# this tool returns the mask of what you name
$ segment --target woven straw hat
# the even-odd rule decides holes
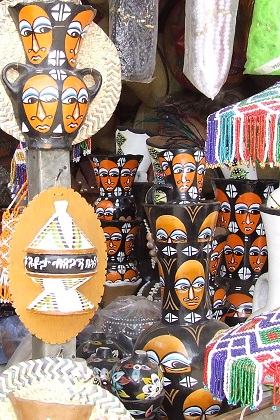
[[[84,38],[78,58],[77,63],[77,69],[88,68],[93,68],[99,71],[102,76],[102,85],[98,93],[89,106],[87,115],[72,144],[78,143],[90,137],[99,131],[110,119],[119,101],[121,90],[121,73],[120,62],[117,50],[115,46],[103,30],[96,24],[92,22]],[[0,58],[0,71],[2,72],[3,67],[12,62],[16,62],[25,63],[26,61],[23,47],[16,27],[9,13],[8,7],[17,4],[20,0],[5,0],[0,3],[0,37],[1,41]],[[12,104],[3,84],[4,83],[0,83],[0,128],[8,134],[21,141],[25,141],[24,137],[15,119]],[[34,3],[34,0],[25,0],[25,3]]]

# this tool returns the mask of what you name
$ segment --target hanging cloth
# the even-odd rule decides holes
[[[279,25],[280,7],[280,0],[255,0],[252,21],[250,29],[246,55],[247,59],[245,66],[245,73],[249,74],[266,75],[280,75],[280,29]]]
[[[153,74],[155,69],[158,31],[158,0],[109,0],[109,35],[116,47],[119,54],[121,65],[122,80],[136,82],[143,82],[148,83],[152,81]]]
[[[183,72],[192,84],[202,93],[209,98],[214,99],[227,79],[229,73],[232,57],[237,13],[239,0],[194,0],[190,1],[186,0],[185,7],[185,48]]]

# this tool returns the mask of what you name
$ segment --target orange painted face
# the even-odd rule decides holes
[[[125,243],[125,255],[128,256],[130,255],[133,249],[134,245],[135,237],[139,228],[140,227],[136,226],[132,228],[131,229],[126,236]]]
[[[249,251],[249,261],[252,268],[255,273],[260,273],[262,270],[267,260],[268,254],[268,252],[266,240],[265,236],[259,236],[252,244]]]
[[[131,188],[137,171],[138,165],[138,161],[136,160],[129,160],[129,161],[125,163],[122,169],[121,168],[120,181],[121,185],[124,190],[125,191],[129,191]]]
[[[219,289],[218,288],[214,294],[213,301],[213,307],[216,308],[221,307],[219,306],[224,306],[224,305],[226,301],[226,296],[227,298],[226,291],[222,288]]]
[[[254,193],[248,192],[243,194],[236,200],[235,209],[235,214],[236,220],[240,230],[246,235],[252,234],[255,230],[258,223],[260,219],[260,212],[259,208],[262,201],[260,197]]]
[[[156,362],[160,367],[162,371],[167,373],[174,374],[178,374],[187,373],[191,372],[191,361],[184,345],[178,338],[171,335],[162,335],[152,339],[144,346],[144,349],[147,353],[148,357]]]
[[[184,420],[209,420],[219,415],[221,410],[221,402],[214,399],[209,391],[202,388],[191,393],[185,400],[183,406],[183,412]]]
[[[202,265],[199,261],[195,260],[188,260],[180,266],[176,273],[174,286],[177,296],[181,303],[184,307],[191,311],[196,310],[200,304],[204,295],[205,287],[205,273],[204,269]]]
[[[241,263],[243,259],[244,253],[244,244],[242,240],[238,235],[234,234],[230,234],[227,238],[226,243],[224,249],[225,260],[228,271],[232,273],[237,270]]]
[[[103,228],[104,234],[106,240],[107,250],[108,255],[113,255],[117,253],[120,247],[122,238],[122,234],[119,228],[109,226]]]
[[[172,165],[175,183],[178,190],[182,193],[187,192],[192,185],[195,177],[196,171],[196,163],[194,158],[191,154],[183,153],[175,156],[172,161]]]
[[[171,170],[166,159],[162,156],[159,157],[159,162],[163,172],[164,176],[168,176],[171,175]]]
[[[44,74],[40,74],[30,78],[25,84],[23,89],[22,98],[23,105],[26,116],[31,126],[40,133],[45,133],[49,131],[53,123],[57,109],[59,96],[58,87],[56,81],[50,76]]]
[[[221,261],[222,256],[225,242],[224,241],[220,243],[213,249],[213,250],[210,257],[210,261],[209,268],[210,272],[213,276],[217,274]]]
[[[108,192],[110,192],[114,190],[117,185],[119,179],[120,173],[119,169],[116,163],[113,162],[109,160],[104,160],[100,162],[99,171],[99,177],[102,187]]]
[[[199,230],[198,237],[198,242],[208,242],[213,239],[212,238],[214,234],[214,230],[216,226],[218,216],[218,212],[214,211],[208,215],[207,216],[203,222]]]
[[[220,203],[219,217],[218,215],[219,226],[226,228],[228,228],[229,223],[230,221],[231,211],[231,207],[228,198],[225,193],[222,190],[218,189],[216,191],[216,198],[221,204]]]
[[[120,273],[116,271],[112,271],[112,272],[107,273],[106,277],[106,281],[110,283],[117,283],[122,282],[122,277]]]
[[[113,220],[114,206],[112,202],[108,200],[102,200],[96,205],[95,210],[96,213],[98,218],[104,220]]]
[[[201,194],[203,189],[204,178],[206,169],[206,159],[204,156],[199,163],[197,169],[197,182],[198,190],[199,194]]]
[[[137,281],[138,277],[136,271],[132,269],[127,270],[124,274],[123,279],[124,282],[128,282],[131,283]]]
[[[183,243],[187,242],[187,234],[186,229],[183,223],[176,217],[172,215],[162,215],[157,218],[156,223],[156,239],[158,242],[175,243]]]
[[[220,319],[223,321],[228,318],[248,318],[252,312],[252,297],[239,293],[235,293],[227,296],[227,300],[230,305],[229,312],[223,317]]]
[[[89,98],[87,89],[85,84],[81,80],[74,76],[68,76],[65,80],[63,84],[63,89],[61,98],[62,106],[63,121],[65,129],[67,133],[72,133],[78,129],[82,123],[85,117],[88,107]]]
[[[47,56],[50,50],[52,43],[52,26],[48,15],[42,8],[36,5],[27,5],[22,8],[19,14],[19,29],[26,54],[30,63],[34,65],[40,64]]]
[[[91,10],[86,10],[77,14],[73,21],[69,25],[66,35],[65,40],[65,50],[67,59],[69,63],[72,67],[75,67],[77,63],[77,58],[81,45],[82,41],[89,26],[95,16],[94,12]]]

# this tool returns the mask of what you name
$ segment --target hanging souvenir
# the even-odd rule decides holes
[[[238,0],[195,0],[185,2],[185,49],[183,73],[196,88],[207,97],[214,99],[226,81],[229,72],[232,56],[237,12],[238,6]]]
[[[215,167],[240,163],[248,165],[250,162],[254,165],[258,162],[263,168],[267,163],[271,166],[280,166],[280,153],[278,121],[280,112],[280,83],[276,82],[275,84],[260,92],[238,102],[227,106],[208,116],[207,121],[206,156],[207,163],[209,167]]]
[[[194,87],[183,73],[184,52],[185,16],[184,11],[186,0],[179,0],[169,14],[164,25],[163,36],[163,42],[164,56],[166,63],[174,78],[183,86],[190,90],[195,90]],[[226,82],[224,86],[230,88],[241,84],[245,77],[243,73],[246,59],[246,53],[249,31],[251,23],[254,0],[239,0],[239,4],[236,21],[236,26],[231,64]]]
[[[156,60],[157,37],[158,29],[158,0],[133,0],[109,0],[109,36],[114,43],[119,53],[121,64],[122,79],[127,81],[142,82],[151,82],[155,68]]]
[[[247,60],[245,66],[245,73],[263,75],[280,75],[280,31],[279,24],[280,4],[280,0],[255,0],[251,26],[249,34],[247,50]]]
[[[0,3],[0,35],[1,39],[0,62],[0,73],[5,67],[4,76],[7,83],[0,83],[0,128],[18,140],[25,141],[25,136],[31,135],[32,142],[34,131],[41,130],[40,148],[49,148],[49,142],[44,140],[52,132],[60,136],[65,127],[65,122],[67,127],[66,134],[73,145],[88,139],[101,129],[110,119],[120,98],[121,88],[121,71],[119,55],[115,46],[106,34],[98,25],[91,21],[95,14],[95,10],[90,6],[78,5],[74,2],[57,1],[36,3],[31,0],[27,0],[24,4],[15,5],[15,1],[5,0]],[[85,72],[85,69],[95,69],[95,75],[100,74],[99,81],[99,91],[95,90],[96,95],[92,95],[92,101],[87,103],[87,113],[83,113],[83,122],[78,126],[71,120],[71,126],[67,126],[67,108],[73,110],[74,104],[84,107],[86,101],[87,93],[82,85],[76,87],[76,92],[70,91],[72,81],[77,81],[77,75],[83,76],[81,82],[89,87],[88,78],[91,71]],[[35,125],[31,112],[40,117],[44,106],[51,107],[44,124]],[[30,34],[36,33],[36,48],[41,47],[41,53],[34,57],[30,44],[33,38]],[[32,105],[27,97],[32,92],[31,88],[35,88],[33,100],[38,105],[31,111]],[[25,118],[17,118],[13,110],[13,104],[16,110],[23,107],[18,113]],[[48,94],[48,100],[46,100],[45,89],[41,84],[47,82]],[[38,21],[42,16],[42,26],[35,26]],[[59,110],[64,103],[64,117]],[[69,91],[71,94],[71,103],[67,103]],[[48,119],[49,115],[56,117],[52,120]],[[46,126],[52,122],[50,129]],[[11,93],[11,100],[7,93]],[[61,148],[59,142],[56,147]],[[19,76],[19,80],[14,80]]]
[[[9,281],[8,268],[10,248],[10,244],[15,227],[18,221],[20,215],[25,208],[23,202],[27,195],[27,182],[25,182],[20,189],[11,203],[7,209],[3,212],[1,225],[0,246],[0,268],[1,272],[0,277],[0,304],[11,304],[12,302]]]
[[[36,336],[46,342],[52,344],[63,343],[71,339],[79,333],[93,316],[101,300],[105,280],[106,258],[106,248],[104,234],[93,208],[78,193],[64,187],[53,187],[37,195],[28,205],[25,211],[21,216],[14,232],[10,254],[9,274],[14,306],[24,325]]]

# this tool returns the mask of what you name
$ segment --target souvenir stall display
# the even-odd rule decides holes
[[[12,62],[24,64],[21,71],[26,74],[28,66],[32,66],[30,73],[47,68],[51,69],[55,80],[66,80],[67,72],[87,68],[96,69],[92,74],[101,74],[98,78],[100,83],[99,93],[89,105],[88,112],[80,118],[79,124],[69,127],[66,135],[76,132],[73,140],[75,144],[90,137],[100,129],[110,118],[115,109],[119,99],[121,86],[120,81],[120,64],[115,46],[97,24],[93,23],[89,24],[94,16],[93,8],[89,8],[91,19],[87,21],[83,19],[81,25],[79,37],[73,38],[67,34],[68,27],[76,14],[85,9],[78,10],[81,6],[74,3],[60,2],[47,3],[50,10],[42,13],[46,18],[46,26],[42,39],[44,54],[40,59],[32,56],[25,55],[25,50],[28,51],[28,42],[31,42],[32,34],[32,21],[29,25],[31,31],[27,33],[24,37],[11,19],[9,6],[16,5],[16,1],[3,1],[1,5],[2,11],[0,28],[2,41],[1,70]],[[5,85],[1,83],[1,102],[5,106],[1,106],[1,129],[19,140],[24,142],[27,128],[22,129],[22,122],[17,124],[11,102],[5,89]],[[61,131],[62,121],[52,121],[52,130],[61,137]],[[13,16],[17,16],[16,19],[22,19],[18,7],[13,9]],[[11,53],[9,46],[12,38],[15,42],[16,46]],[[26,7],[30,8],[21,10],[21,14],[33,7],[27,5],[32,2],[28,0]],[[74,38],[78,43],[78,49],[73,49],[76,44],[70,45]],[[57,69],[65,72],[61,76],[54,74]],[[65,45],[54,44],[65,38]],[[50,135],[49,129],[45,128],[41,133]],[[62,88],[53,85],[54,91],[58,92]],[[51,107],[61,109],[57,105],[57,99]],[[54,25],[56,21],[64,22],[64,25]],[[64,15],[59,14],[59,8],[64,10]],[[8,81],[11,91],[14,85]],[[80,86],[79,91],[83,92],[84,87]],[[88,99],[84,102],[81,97],[81,103],[88,103]],[[96,39],[93,44],[90,39]],[[60,31],[56,35],[53,31]],[[31,137],[35,134],[32,130]],[[67,87],[65,83],[64,93]],[[75,51],[74,55],[70,50]],[[55,8],[51,12],[51,7]],[[35,13],[41,11],[37,9]],[[29,122],[24,120],[25,124]]]
[[[273,262],[274,240],[270,248],[266,244],[265,226],[270,227],[270,211],[264,206],[264,212],[260,212],[260,205],[265,204],[269,207],[278,207],[278,201],[279,181],[259,180],[229,180],[217,180],[216,191],[217,198],[221,201],[220,224],[232,233],[227,237],[224,250],[234,248],[227,243],[239,232],[234,227],[232,215],[235,211],[237,224],[244,233],[256,243],[246,240],[243,255],[232,264],[232,273],[235,267],[243,267],[246,260],[245,248],[252,246],[252,250],[248,249],[247,254],[252,264],[258,253],[259,256],[254,263],[255,269],[258,264],[260,268],[251,278],[247,277],[251,285],[250,298],[248,298],[248,283],[243,281],[231,282],[226,286],[228,276],[225,271],[219,273],[224,279],[220,283],[229,297],[229,304],[242,310],[243,302],[243,319],[252,313],[252,297],[256,294],[254,311],[270,304],[264,302],[266,296],[270,295],[267,271],[269,266],[273,270]],[[279,167],[278,145],[279,141],[279,134],[277,129],[279,114],[279,82],[252,96],[222,109],[208,116],[208,130],[206,142],[206,151],[207,161],[210,166],[221,166],[235,164],[254,165],[259,164],[263,166],[267,165]],[[258,240],[249,234],[250,230],[244,231],[246,224],[254,226],[254,218],[261,217],[265,213],[266,223],[255,230],[258,236]],[[250,186],[255,185],[251,190],[253,194],[257,194],[257,186],[263,184],[263,193],[255,201],[252,196],[245,200],[245,185],[250,191]],[[235,194],[238,190],[236,185],[241,185],[244,196],[243,210],[241,210],[241,195]],[[238,300],[236,295],[233,303],[232,299],[236,293],[242,293]],[[228,198],[235,195],[234,203]],[[241,220],[247,214],[241,225],[237,219]],[[253,200],[257,206],[253,212]],[[277,227],[277,217],[273,225]],[[235,241],[236,248],[239,242]],[[218,187],[224,185],[222,189]],[[270,264],[270,254],[272,260]]]
[[[29,203],[14,227],[13,238],[9,247],[9,277],[13,304],[22,321],[33,335],[45,343],[58,344],[70,342],[85,326],[98,308],[103,292],[106,264],[106,246],[103,231],[93,209],[79,194],[68,188],[54,185],[60,183],[59,174],[53,182],[53,186],[32,197],[30,190],[33,180],[30,171],[29,188]],[[26,139],[27,153],[46,149],[51,156],[54,149],[70,151],[72,143],[77,137],[78,131],[83,122],[85,131],[77,141],[87,139],[86,127],[97,131],[102,125],[102,121],[87,122],[86,117],[90,102],[95,98],[103,85],[102,74],[93,67],[76,68],[78,52],[81,42],[95,15],[95,11],[92,7],[63,2],[14,4],[4,1],[1,5],[3,23],[1,30],[6,32],[10,42],[12,33],[16,25],[15,38],[23,45],[18,49],[26,52],[26,64],[21,53],[13,63],[11,53],[1,62],[3,87],[1,98],[7,106],[1,108],[3,125],[1,127],[15,136],[18,130],[18,140]],[[62,411],[70,418],[90,418],[92,411],[88,397],[82,402],[83,397],[73,400],[75,391],[71,390],[64,400],[56,398],[62,393],[57,391],[50,395],[46,401],[37,391],[40,387],[38,374],[31,393],[7,393],[3,398],[9,398],[12,405],[9,414],[14,418],[35,417],[39,419],[47,417],[58,418]],[[79,368],[72,365],[67,372],[67,359],[58,360],[58,366],[65,365],[63,376],[58,368],[59,380],[53,377],[55,366],[45,366],[43,357],[35,368],[43,374],[49,370],[53,373],[45,381],[53,391],[57,380],[65,392],[68,384],[61,384],[62,376],[71,382],[71,373]],[[115,52],[116,66],[111,66],[111,78],[116,74],[115,87],[112,91],[118,101],[120,90],[120,68],[118,58],[111,41],[107,38],[105,42],[111,46],[111,58]],[[126,415],[126,411],[118,400],[116,406],[109,408],[106,404],[99,409],[99,414],[109,415],[110,410]],[[103,392],[100,386],[94,385],[91,372],[87,379],[89,389],[98,393]],[[12,373],[7,372],[13,390],[17,388],[14,373],[16,366],[12,366]],[[5,379],[2,375],[1,392],[5,392]],[[111,107],[111,114],[117,103],[113,99]],[[23,381],[28,379],[26,366]],[[13,16],[14,24],[10,20],[9,12]],[[50,364],[57,362],[51,357]],[[3,411],[0,417],[7,418]],[[40,153],[34,153],[35,159]],[[5,97],[5,87],[8,93]],[[84,393],[89,396],[89,390]],[[71,414],[66,414],[70,408]]]
[[[91,136],[98,132],[110,119],[116,107],[120,97],[121,85],[120,62],[116,48],[104,31],[94,22],[90,23],[95,16],[96,10],[88,6],[81,10],[82,6],[74,3],[56,2],[57,7],[66,8],[64,15],[59,16],[59,12],[48,10],[51,16],[47,17],[47,25],[39,42],[43,43],[44,56],[40,60],[28,52],[29,44],[32,40],[32,25],[26,36],[21,36],[19,30],[19,8],[16,1],[3,1],[1,5],[0,30],[3,48],[1,54],[1,71],[6,65],[6,83],[0,83],[1,129],[20,141],[20,146],[23,151],[20,160],[16,159],[14,173],[16,182],[21,186],[26,176],[25,165],[26,138],[40,137],[45,138],[52,136],[53,140],[52,147],[65,147],[73,152],[73,160],[78,161],[81,154],[87,154],[91,152]],[[100,84],[98,94],[92,101],[87,100],[89,92],[84,91],[82,86],[77,87],[78,91],[87,95],[84,99],[81,95],[79,99],[83,108],[79,108],[80,115],[74,117],[77,121],[72,122],[67,129],[65,138],[74,140],[62,145],[62,119],[68,120],[67,113],[67,106],[69,112],[77,110],[78,97],[71,99],[72,105],[66,105],[66,99],[62,113],[62,101],[58,106],[58,100],[54,98],[48,103],[52,105],[53,118],[51,128],[45,127],[41,132],[32,125],[32,108],[28,111],[28,104],[12,102],[9,99],[8,91],[16,99],[17,91],[21,88],[18,82],[13,82],[19,74],[13,63],[20,63],[21,80],[29,78],[32,72],[40,72],[42,68],[49,68],[55,81],[54,92],[62,88],[66,92],[66,81],[63,88],[62,82],[67,75],[74,77],[66,80],[77,80],[74,72],[78,72],[86,82],[92,92],[93,79],[92,75],[98,75]],[[70,31],[74,37],[67,34],[67,28],[76,13],[83,13],[78,17],[83,19],[77,34],[74,28]],[[52,39],[60,39],[68,39],[64,46],[62,41],[56,45],[52,43]],[[30,122],[26,116],[23,127],[20,118],[25,115],[26,110],[30,113]],[[64,25],[56,25],[54,30],[50,27],[57,19],[62,21]],[[12,54],[9,47],[12,38],[15,43]],[[41,141],[43,147],[48,148],[48,140]],[[86,68],[95,69],[91,76]],[[36,76],[36,81],[41,83],[42,77]],[[84,19],[85,13],[89,14],[88,21]],[[12,19],[10,11],[15,19],[15,24]],[[77,48],[73,48],[77,42]],[[16,112],[13,112],[13,104]],[[35,8],[35,13],[39,10]],[[90,41],[94,38],[95,42]]]
[[[19,4],[15,2],[1,2],[1,40],[5,46],[1,60],[3,79],[1,86],[1,128],[19,140],[24,152],[26,147],[48,149],[57,148],[71,150],[71,143],[80,143],[100,129],[110,119],[119,99],[121,86],[120,79],[120,64],[115,46],[101,29],[92,21],[97,11],[89,6],[63,2]],[[37,40],[39,54],[29,48],[33,39],[33,23],[41,19],[40,15],[44,16],[44,30]],[[14,39],[17,45],[12,54],[8,52],[10,39]],[[87,37],[94,38],[95,42],[88,53],[90,41]],[[49,123],[44,126],[36,125],[35,120]],[[24,163],[22,158],[15,170],[22,168]],[[22,28],[24,22],[29,25],[25,32]],[[76,91],[72,88],[71,83],[76,83]],[[94,61],[100,71],[94,69]],[[76,73],[83,78],[79,82]],[[95,102],[94,113],[91,107]],[[75,115],[72,121],[69,114]],[[80,29],[76,33],[77,23]],[[24,97],[30,94],[30,99]],[[37,116],[31,116],[38,111]],[[102,44],[102,51],[98,45]],[[20,95],[22,101],[17,100]],[[50,120],[50,111],[53,116]],[[86,85],[85,79],[90,85]],[[110,93],[107,92],[110,85]],[[11,96],[11,103],[8,92]]]

